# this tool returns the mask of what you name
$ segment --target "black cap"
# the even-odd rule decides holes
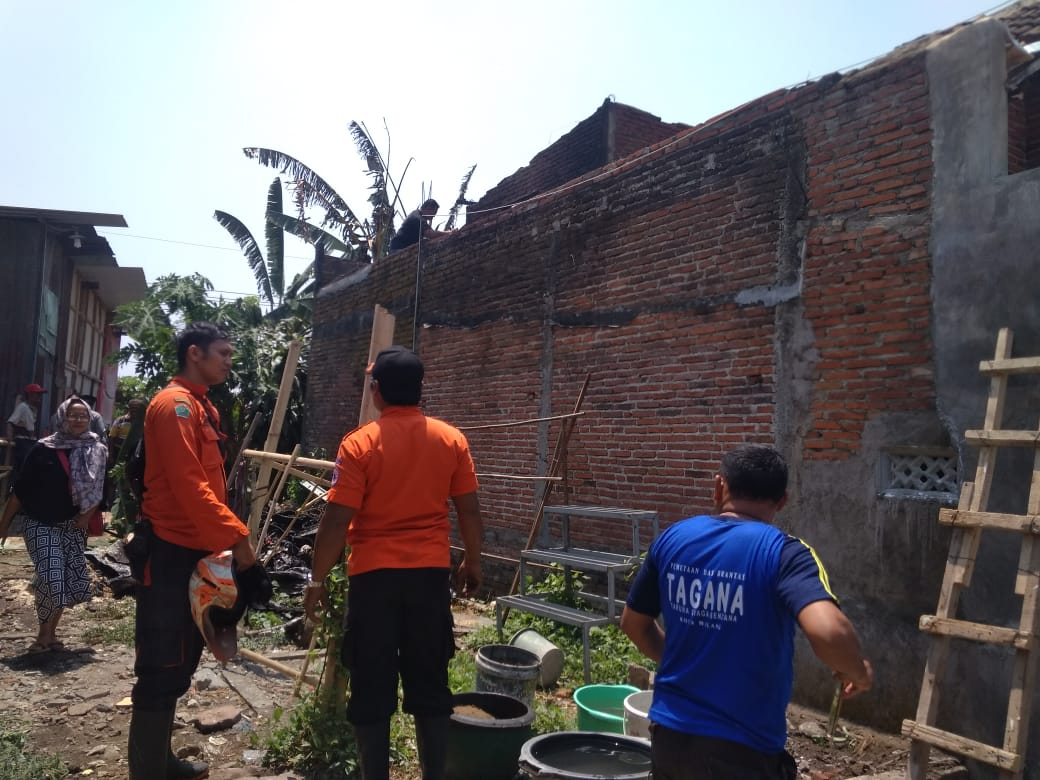
[[[395,345],[379,352],[369,369],[372,378],[379,382],[380,392],[385,400],[391,404],[410,405],[417,404],[424,375],[424,366],[420,358],[412,351],[402,346]]]

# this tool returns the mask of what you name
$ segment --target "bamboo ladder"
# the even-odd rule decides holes
[[[965,442],[979,448],[978,464],[974,483],[964,482],[957,509],[942,509],[938,522],[954,527],[936,614],[921,616],[919,629],[933,635],[915,720],[904,720],[901,733],[912,738],[908,770],[910,780],[925,780],[931,746],[998,767],[1000,780],[1021,780],[1037,664],[1038,607],[1040,603],[1040,476],[1040,431],[1001,430],[1009,375],[1040,374],[1040,357],[1011,358],[1012,332],[1004,327],[998,334],[994,360],[980,362],[980,373],[992,377],[983,429],[965,431]],[[1003,646],[1014,650],[1013,668],[1003,745],[992,746],[935,727],[939,708],[939,686],[946,670],[951,638]],[[970,583],[983,529],[1022,533],[1022,544],[1014,592],[1023,598],[1018,628],[999,627],[955,619],[961,593]],[[997,453],[1000,447],[1033,447],[1034,461],[1026,514],[1006,514],[987,511]]]

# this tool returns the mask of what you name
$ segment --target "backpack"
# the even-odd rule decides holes
[[[146,461],[144,437],[143,433],[126,462],[125,469],[125,477],[132,493],[140,505],[146,488],[144,482]]]
[[[140,504],[143,500],[143,495],[145,491],[145,468],[146,464],[145,439],[143,431],[141,437],[127,460],[124,473],[132,493]],[[220,430],[206,406],[202,405],[207,421],[220,438],[221,436]],[[222,455],[224,452],[224,444],[222,439],[219,443]],[[198,404],[194,397],[191,402]]]

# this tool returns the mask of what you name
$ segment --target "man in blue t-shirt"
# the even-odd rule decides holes
[[[854,627],[839,609],[823,567],[810,545],[769,525],[786,502],[787,466],[777,450],[763,445],[743,445],[726,454],[714,482],[715,515],[693,517],[670,526],[654,543],[634,582],[622,616],[621,627],[643,653],[659,664],[651,713],[653,780],[792,780],[797,776],[793,759],[786,752],[786,709],[792,689],[794,629],[796,622],[806,634],[815,653],[843,684],[843,698],[869,690],[874,673],[863,657]],[[667,633],[654,621],[661,614]]]

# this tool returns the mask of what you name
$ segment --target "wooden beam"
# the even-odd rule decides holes
[[[972,758],[1007,771],[1016,772],[1021,770],[1023,763],[1023,756],[945,731],[905,719],[902,724],[902,734],[913,740],[921,741],[935,747]]]
[[[979,368],[980,373],[987,376],[1000,375],[1014,375],[1040,373],[1040,357],[1024,357],[1020,358],[1011,358],[999,360],[990,360],[980,361]]]
[[[951,509],[941,509],[939,515],[939,524],[965,528],[981,528],[1035,534],[1040,534],[1040,515],[1034,514],[1028,514],[1024,515]]]
[[[965,435],[966,442],[978,446],[1032,447],[1040,446],[1040,432],[1021,430],[966,430]]]
[[[396,320],[395,316],[382,306],[375,304],[367,366],[372,364],[379,352],[393,345],[394,333]],[[369,389],[369,382],[365,380],[361,408],[359,416],[359,426],[379,418],[380,414],[374,405]]]
[[[932,634],[1022,649],[1034,649],[1035,638],[1014,628],[999,627],[949,618],[942,618],[932,615],[922,615],[919,621],[920,630]]]

